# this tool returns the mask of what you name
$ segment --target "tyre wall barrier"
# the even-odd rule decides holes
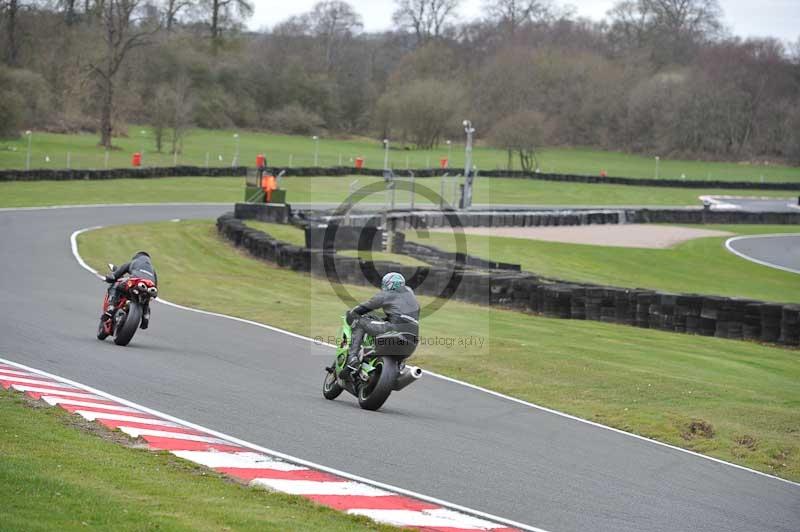
[[[50,170],[46,169],[36,170],[0,170],[0,181],[31,181],[52,180],[57,181],[80,180],[136,179],[149,179],[171,177],[232,177],[245,176],[247,172],[247,167],[213,167],[175,166],[173,167],[134,168],[123,168],[103,170]]]
[[[402,272],[411,287],[420,295],[450,298],[470,303],[538,314],[553,318],[593,320],[665,331],[730,339],[758,341],[792,347],[800,346],[800,305],[786,305],[735,298],[693,294],[673,294],[644,289],[603,286],[548,279],[523,271],[472,269],[434,260],[429,266],[417,267],[382,261],[369,262],[358,258],[342,256],[324,250],[303,248],[279,241],[267,234],[248,227],[231,213],[217,218],[217,230],[221,236],[258,258],[298,272],[309,273],[318,278],[328,278],[328,272],[335,271],[340,282],[365,286],[379,286],[381,277],[390,271]]]
[[[591,184],[609,184],[633,186],[708,189],[774,190],[800,190],[800,182],[776,182],[770,183],[735,181],[660,179],[599,176],[572,174],[537,173],[503,170],[480,171],[480,177],[495,178],[508,178]],[[97,180],[108,179],[206,176],[213,177],[246,175],[247,167],[215,167],[176,166],[155,168],[119,168],[104,170],[53,170],[45,169],[0,171],[0,181],[74,180],[78,179]],[[296,168],[275,168],[271,169],[276,175],[282,171],[288,177],[342,177],[352,175],[361,175],[382,177],[385,172],[381,169],[342,167],[298,167]],[[414,177],[423,178],[437,177],[446,174],[455,175],[459,173],[460,169],[412,169]],[[409,170],[397,170],[396,174],[400,177],[410,176]]]
[[[236,218],[241,220],[248,219],[271,223],[289,224],[292,219],[292,213],[291,206],[287,204],[242,203],[236,203],[234,207],[234,214]]]
[[[388,220],[396,230],[415,230],[454,227],[540,227],[633,223],[639,224],[656,223],[691,224],[760,224],[783,225],[800,224],[800,210],[796,212],[758,212],[706,210],[702,208],[688,208],[684,209],[642,209],[547,211],[476,211],[453,213],[443,213],[439,211],[424,211],[420,212],[396,211],[389,214]],[[367,214],[338,219],[338,223],[360,227],[376,224],[377,217]],[[320,217],[322,213],[303,212],[306,217]]]
[[[738,181],[704,180],[662,179],[601,176],[573,174],[537,173],[503,170],[481,170],[478,177],[523,179],[592,184],[608,184],[633,186],[706,189],[776,190],[800,190],[800,182],[779,182],[767,183]],[[382,177],[384,173],[383,169],[344,167],[320,168],[316,167],[300,167],[296,168],[274,168],[274,173],[285,172],[285,176],[308,177],[314,176],[325,177],[336,177],[354,175]],[[397,177],[409,177],[412,171],[416,178],[438,177],[445,174],[454,175],[461,173],[461,169],[427,169],[395,170]]]

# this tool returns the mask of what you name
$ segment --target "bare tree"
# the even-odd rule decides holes
[[[410,138],[418,149],[430,149],[439,144],[442,137],[448,130],[449,125],[458,123],[458,114],[462,107],[463,94],[458,84],[451,82],[443,82],[435,80],[417,80],[388,92],[380,99],[377,117],[387,122],[383,125],[391,129],[393,137]]]
[[[496,124],[489,134],[489,141],[492,146],[506,150],[508,154],[509,170],[512,165],[512,157],[515,152],[518,156],[522,170],[528,172],[539,168],[536,151],[544,142],[544,130],[545,118],[542,114],[535,111],[525,111],[507,117]]]
[[[610,38],[620,49],[650,48],[657,63],[663,64],[674,61],[685,62],[691,58],[693,49],[700,43],[719,35],[722,29],[720,8],[717,0],[621,0],[608,13],[611,20]]]
[[[550,3],[546,0],[484,0],[484,9],[489,19],[505,27],[512,38],[517,29],[525,23],[548,20],[551,14],[551,8]]]
[[[127,55],[132,49],[147,44],[149,39],[159,28],[145,28],[141,20],[135,16],[142,0],[103,0],[101,21],[105,48],[101,57],[95,62],[90,62],[91,71],[96,75],[102,96],[100,126],[101,134],[100,145],[111,149],[112,125],[112,119],[114,108],[114,99],[115,79]]]
[[[418,45],[432,39],[440,38],[449,22],[455,15],[455,11],[461,0],[396,0],[397,7],[393,16],[393,20],[399,27],[412,30],[415,35]]]
[[[3,59],[6,64],[10,66],[15,66],[18,64],[19,46],[17,35],[17,18],[20,7],[19,0],[0,0],[0,12],[5,20],[6,38],[6,49]]]
[[[335,0],[326,0],[316,4],[309,15],[313,34],[322,40],[325,51],[326,63],[329,70],[333,67],[335,51],[341,42],[351,37],[363,29],[363,23],[360,15],[346,2]]]
[[[206,0],[211,17],[210,26],[213,52],[217,52],[221,43],[222,35],[222,30],[224,22],[237,16],[244,18],[251,16],[253,12],[253,4],[248,0]]]
[[[193,0],[166,0],[164,16],[165,20],[165,28],[168,33],[172,33],[174,25],[180,12],[193,4]]]

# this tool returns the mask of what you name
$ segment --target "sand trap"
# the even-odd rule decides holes
[[[729,236],[734,234],[721,231],[651,224],[622,224],[613,225],[560,226],[552,227],[474,227],[464,228],[465,234],[520,238],[555,242],[622,247],[647,248],[667,248],[686,241],[702,237]],[[436,232],[452,232],[448,229],[430,229]]]

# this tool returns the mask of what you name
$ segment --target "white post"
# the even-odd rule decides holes
[[[655,158],[655,179],[659,179],[659,166],[660,158],[661,157],[657,156]]]
[[[340,167],[342,167],[343,162],[342,158],[342,154],[340,153],[339,152],[338,162],[339,160],[338,165]]]
[[[389,168],[389,142],[388,138],[383,140],[384,146],[384,170],[388,170]]]
[[[66,159],[66,164],[67,170],[70,170],[71,168],[71,153],[69,152],[67,152]]]
[[[105,149],[104,158],[104,166],[107,171],[109,167],[109,150],[107,149]]]
[[[405,163],[406,170],[410,169],[409,157],[410,156],[406,155],[406,165]]]
[[[314,162],[314,166],[315,168],[319,166],[318,162],[319,158],[319,137],[315,135],[311,138],[313,139],[315,143]]]
[[[26,170],[30,170],[31,154],[32,131],[28,130],[25,133],[28,138],[27,148],[26,163]]]
[[[206,152],[205,155],[205,168],[208,169],[209,167],[209,160],[210,156],[209,152]]]
[[[173,166],[177,166],[177,161],[178,155],[177,148],[173,153]]]
[[[289,156],[288,166],[291,168],[293,165],[293,156],[291,153]]]
[[[448,152],[447,169],[451,168],[450,167],[451,162],[452,144],[451,140],[447,140],[446,143],[448,147]]]
[[[233,136],[235,140],[235,153],[232,162],[231,167],[235,167],[238,163],[239,155],[239,134],[235,133]]]

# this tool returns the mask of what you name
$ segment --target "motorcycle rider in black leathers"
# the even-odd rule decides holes
[[[110,319],[114,312],[120,293],[123,289],[122,284],[118,281],[126,274],[132,277],[144,278],[150,280],[157,286],[157,275],[154,268],[149,254],[145,251],[139,251],[132,257],[131,261],[120,266],[111,273],[105,276],[105,281],[111,284],[108,290],[108,304],[103,315],[103,319]],[[149,303],[143,310],[143,315],[141,325],[141,329],[147,329],[149,324],[150,312]]]
[[[369,300],[355,307],[347,313],[347,320],[351,324],[352,336],[347,363],[352,379],[356,375],[360,366],[359,359],[359,352],[366,333],[374,337],[392,331],[406,332],[418,336],[420,307],[412,289],[406,286],[404,277],[400,274],[395,272],[390,272],[383,277],[380,291]],[[382,309],[386,315],[386,320],[381,320],[366,314],[377,309]]]

